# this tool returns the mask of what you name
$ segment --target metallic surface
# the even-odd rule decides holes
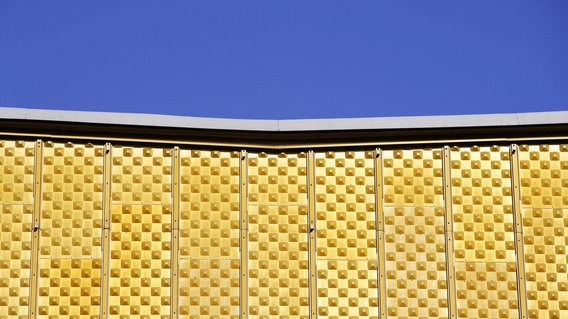
[[[542,144],[538,145],[520,145],[519,150],[523,227],[525,254],[526,285],[529,318],[551,318],[560,319],[568,316],[568,255],[567,251],[568,241],[568,144]]]
[[[0,144],[0,179],[1,183],[0,202],[0,318],[27,318],[30,299],[30,282],[32,263],[32,239],[35,185],[34,174],[34,161],[36,148],[34,142],[7,140],[2,140]]]
[[[5,136],[0,143],[0,318],[420,318],[568,318],[568,172],[568,145],[553,142],[525,144],[394,147],[289,151],[278,153],[266,151],[150,144],[92,143],[75,140],[20,141]]]
[[[383,172],[385,200],[384,206],[387,301],[387,318],[407,318],[411,317],[428,318],[448,317],[447,283],[446,278],[446,255],[444,231],[443,183],[442,174],[442,151],[438,149],[415,149],[413,150],[401,150],[383,151],[384,172]]]
[[[374,151],[358,151],[315,153],[316,204],[317,270],[318,318],[378,318],[378,288],[377,271],[378,259],[376,245],[374,158]]]
[[[512,203],[510,158],[508,147],[493,146],[489,147],[471,147],[453,148],[451,152],[451,166],[452,194],[454,225],[456,287],[457,285],[457,314],[459,318],[519,318],[516,273],[516,267]]]
[[[307,221],[308,216],[306,174],[306,154],[285,154],[249,153],[248,160],[249,201],[248,216],[248,299],[249,318],[308,318],[309,314],[308,290],[309,286],[308,262]]]

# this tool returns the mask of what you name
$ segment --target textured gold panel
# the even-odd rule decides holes
[[[524,145],[520,146],[519,160],[520,158],[521,190],[522,203],[524,207],[546,208],[555,208],[568,207],[568,144],[554,145],[543,144],[541,145]]]
[[[442,169],[441,150],[421,149],[417,150],[383,150],[384,200],[385,206],[407,206],[411,205],[422,206],[443,206],[443,190]]]
[[[528,307],[529,318],[568,318],[568,255],[566,251],[568,244],[568,144],[552,145],[544,144],[540,145],[522,145],[519,152],[522,202],[524,207],[522,211]]]
[[[191,151],[181,150],[181,206],[180,235],[180,258],[207,258],[228,259],[239,258],[239,153],[212,151]]]
[[[217,318],[224,317],[237,318],[239,314],[239,158],[239,152],[215,151],[181,150],[181,169],[180,252],[180,318]]]
[[[239,259],[180,259],[180,318],[238,318],[239,314]]]
[[[33,204],[34,143],[35,142],[15,141],[6,141],[0,141],[0,183],[2,188],[0,192],[0,204]]]
[[[42,191],[40,258],[81,258],[85,257],[96,258],[101,258],[102,203],[103,189],[103,147],[99,146],[65,143],[67,144],[46,142],[44,146]]]
[[[291,205],[307,205],[307,190],[306,165],[305,154],[283,154],[249,153],[248,160],[249,204],[254,205],[266,204],[275,205],[282,205],[286,204]]]
[[[377,269],[377,261],[375,260],[321,259],[317,261],[317,270],[318,284],[317,288],[318,298],[318,318],[353,318],[378,318],[378,302]]]
[[[112,199],[114,203],[129,204],[143,204],[156,203],[171,204],[172,198],[171,194],[172,190],[172,162],[171,158],[172,154],[172,149],[146,148],[133,148],[129,147],[113,146],[112,155]]]
[[[444,224],[444,207],[398,207],[385,209],[385,241],[388,318],[448,318],[448,310]]]
[[[31,237],[33,205],[0,205],[0,318],[4,319],[11,318],[27,318],[28,313],[30,282],[31,258]]]
[[[307,229],[307,171],[305,154],[282,154],[248,153],[248,198],[249,202],[248,213],[248,309],[250,318],[309,318],[309,289]]]
[[[377,244],[375,217],[375,208],[374,151],[336,152],[316,153],[315,158],[316,199],[317,271],[318,314],[322,318],[336,318],[340,316],[378,318]]]
[[[109,308],[110,318],[170,318],[170,284],[171,242],[171,207],[158,205],[125,205],[113,207],[111,219],[110,292]]]
[[[73,318],[87,317],[98,318],[100,310],[100,299],[102,212],[103,148],[99,146],[67,143],[59,143],[45,142],[43,150],[41,228],[39,247],[39,274],[38,317],[50,317]]]
[[[568,244],[568,209],[534,208],[523,210],[523,224],[525,251],[527,293],[529,318],[566,318],[568,314],[568,255],[566,251]]]
[[[308,285],[309,287],[307,228],[307,206],[254,206],[249,209],[248,251],[249,267],[249,317],[262,318],[308,318],[309,312]]]
[[[34,142],[2,140],[0,144],[0,278],[0,318],[24,318],[28,316],[30,284],[31,256],[31,239],[33,204]]]
[[[452,198],[454,219],[455,259],[458,312],[459,318],[518,318],[518,299],[516,277],[516,266],[511,187],[511,171],[508,148],[499,146],[487,147],[474,147],[468,148],[452,148],[451,155]]]
[[[516,262],[463,262],[456,261],[456,272],[458,308],[458,317],[463,318],[518,318],[518,306],[516,272]]]
[[[72,319],[87,318],[95,319],[99,318],[100,310],[100,289],[101,267],[102,261],[99,257],[94,259],[40,259],[38,314],[38,318],[68,318]]]

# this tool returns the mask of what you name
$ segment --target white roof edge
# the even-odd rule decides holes
[[[487,127],[562,124],[568,124],[568,111],[494,114],[430,116],[377,117],[361,118],[321,119],[275,120],[263,120],[212,118],[149,114],[109,112],[75,111],[0,107],[0,119],[46,121],[98,124],[127,125],[157,127],[199,129],[234,130],[278,132],[313,131],[402,129],[448,128]]]

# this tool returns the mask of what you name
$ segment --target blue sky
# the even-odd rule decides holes
[[[266,1],[20,1],[2,0],[0,4],[0,106],[171,114],[194,116],[277,119],[492,113],[568,110],[568,0],[498,1]]]

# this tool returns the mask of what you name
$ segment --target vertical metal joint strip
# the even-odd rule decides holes
[[[316,247],[316,195],[315,162],[315,158],[314,151],[310,150],[307,155],[307,174],[308,196],[308,221],[309,225],[308,229],[309,263],[309,300],[310,318],[313,319],[317,318],[317,290]]]
[[[378,148],[374,150],[375,159],[374,163],[375,195],[375,209],[376,227],[377,255],[379,259],[378,262],[378,274],[379,312],[380,318],[387,318],[386,280],[386,262],[384,236],[384,217],[383,194],[383,187],[382,150]]]
[[[171,269],[171,317],[174,319],[178,317],[179,285],[179,230],[180,208],[180,150],[177,146],[173,148],[172,167],[173,167],[172,174],[172,200],[173,204],[172,211],[172,246]]]
[[[248,159],[246,150],[242,150],[240,156],[240,170],[239,174],[240,182],[239,186],[240,186],[240,239],[240,318],[244,319],[248,318],[248,163]]]
[[[103,241],[102,252],[103,260],[101,272],[102,273],[101,288],[101,312],[100,317],[104,319],[109,317],[109,281],[110,247],[110,233],[112,198],[112,190],[111,186],[112,178],[112,146],[110,143],[106,143],[104,147],[104,156],[103,179],[104,184],[103,191],[103,227],[102,231]]]
[[[515,251],[517,266],[517,287],[519,302],[519,311],[521,319],[526,319],[528,314],[525,273],[525,260],[522,225],[522,214],[520,184],[519,157],[519,147],[515,144],[510,145],[511,174],[513,205]]]
[[[455,274],[455,264],[453,224],[452,190],[451,187],[451,156],[450,158],[451,151],[449,146],[443,146],[443,189],[445,209],[445,230],[446,252],[446,267],[447,275],[449,318],[451,319],[456,318],[457,310],[457,300]]]
[[[34,173],[33,178],[34,182],[33,191],[34,204],[33,213],[32,240],[31,269],[31,275],[29,295],[30,295],[29,312],[29,318],[37,318],[38,281],[39,273],[38,274],[39,258],[39,244],[41,228],[41,203],[43,152],[43,140],[37,140],[35,144],[34,155]]]

